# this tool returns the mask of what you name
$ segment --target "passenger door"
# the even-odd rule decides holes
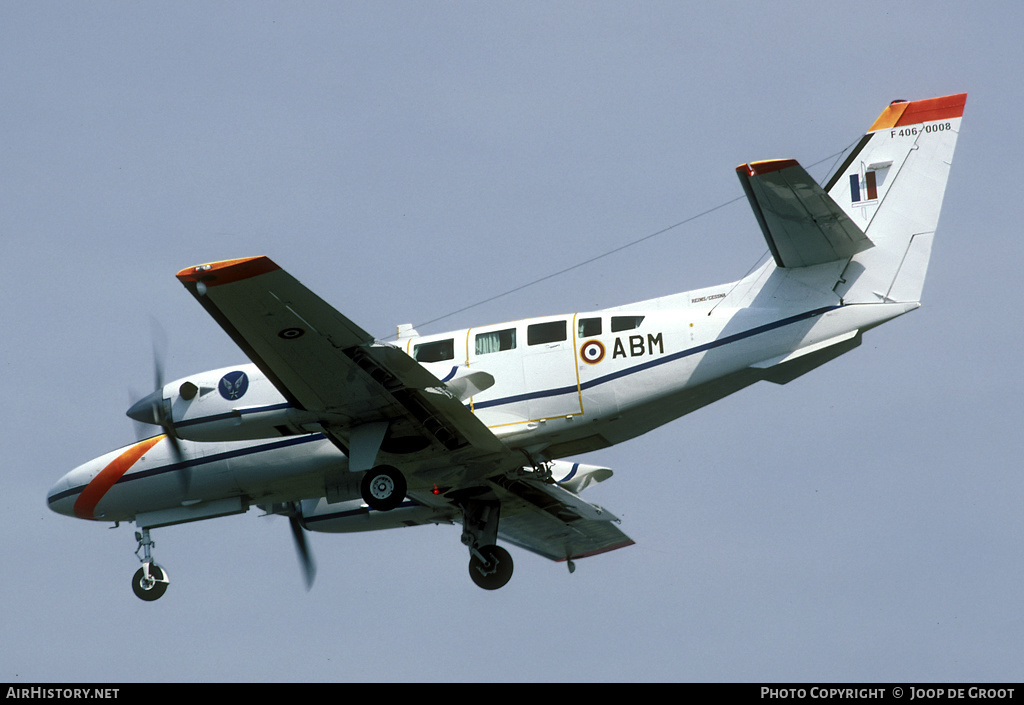
[[[526,345],[523,351],[523,371],[527,395],[528,411],[531,421],[582,414],[582,407],[575,356],[573,326],[574,316],[529,323],[526,327]]]

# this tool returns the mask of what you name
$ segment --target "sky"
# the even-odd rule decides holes
[[[0,253],[3,265],[0,353],[3,486],[0,511],[0,682],[703,681],[1018,682],[1024,657],[1024,496],[1019,313],[1022,204],[1012,178],[1019,164],[1023,6],[1006,2],[412,2],[68,2],[4,0],[0,5]],[[532,316],[605,307],[736,280],[767,250],[733,170],[757,159],[796,157],[819,180],[892,99],[919,99],[962,92],[969,95],[921,309],[868,333],[862,347],[785,386],[762,383],[627,443],[579,458],[615,469],[615,476],[583,495],[617,515],[637,545],[577,562],[577,571],[514,548],[515,574],[505,589],[486,593],[470,583],[459,527],[421,527],[352,535],[310,534],[319,574],[306,593],[286,519],[248,514],[156,530],[155,555],[173,580],[162,600],[145,604],[131,593],[136,528],[72,520],[47,510],[45,492],[68,469],[136,439],[125,410],[153,387],[155,343],[169,379],[245,361],[243,355],[173,277],[186,265],[266,254],[360,325],[381,338],[408,322],[426,333]]]

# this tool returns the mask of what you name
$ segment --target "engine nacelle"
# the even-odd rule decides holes
[[[300,434],[315,431],[316,416],[309,412],[294,408],[256,366],[250,363],[196,374],[168,383],[133,406],[128,412],[129,417],[142,422],[170,425],[179,438],[201,442],[254,440]]]
[[[173,428],[174,435],[186,440],[206,442],[254,440],[316,432],[321,418],[315,413],[294,408],[255,364],[248,363],[192,375],[166,384],[132,406],[126,414],[137,421]],[[461,400],[494,384],[494,378],[486,372],[458,367],[441,383],[447,391]]]

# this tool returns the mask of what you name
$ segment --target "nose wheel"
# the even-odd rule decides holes
[[[151,550],[156,544],[151,540],[148,528],[142,528],[140,532],[136,532],[136,538],[139,543],[135,553],[142,562],[142,566],[135,574],[132,579],[132,585],[133,591],[137,597],[145,601],[153,601],[158,599],[165,593],[169,583],[169,578],[163,568],[152,561]],[[139,556],[140,550],[144,554]]]
[[[169,584],[167,576],[161,567],[156,564],[149,564],[147,568],[145,565],[136,572],[132,580],[132,587],[136,596],[145,601],[153,601],[159,599],[165,592]]]

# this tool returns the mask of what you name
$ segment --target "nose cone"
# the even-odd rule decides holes
[[[163,394],[162,389],[158,389],[135,403],[131,407],[127,412],[127,416],[132,419],[142,423],[160,425],[164,403]]]
[[[65,475],[48,492],[48,506],[55,512],[84,519],[111,521],[125,520],[133,514],[132,507],[125,504],[123,494],[121,500],[107,496],[128,471],[154,446],[166,437],[161,434],[114,451],[81,465]]]
[[[75,503],[85,488],[94,477],[99,468],[91,467],[94,463],[88,463],[76,468],[59,479],[47,493],[47,503],[50,509],[59,514],[73,517],[77,516],[75,510]]]

